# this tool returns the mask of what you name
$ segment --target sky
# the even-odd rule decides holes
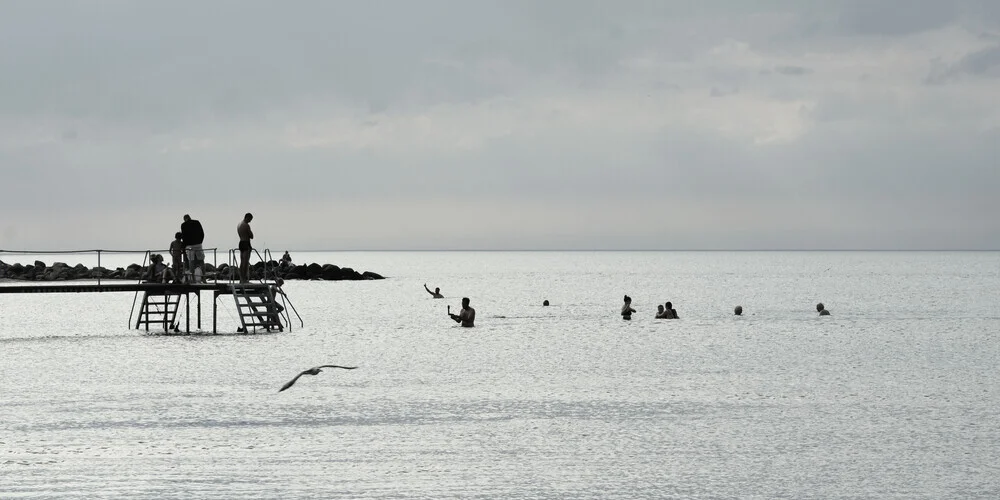
[[[1000,2],[993,0],[676,1],[672,0],[477,0],[263,1],[0,0],[0,250],[165,249],[186,213],[203,222],[207,247],[235,248],[237,224],[246,211],[254,214],[255,247],[279,250],[535,250],[1000,249]]]

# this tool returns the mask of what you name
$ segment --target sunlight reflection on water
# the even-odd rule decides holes
[[[996,498],[1000,449],[997,330],[998,253],[730,253],[717,252],[427,253],[297,253],[295,258],[375,271],[392,278],[365,282],[290,282],[285,287],[307,325],[279,335],[156,337],[127,329],[130,294],[0,295],[0,344],[4,389],[0,401],[0,496],[205,497],[523,497]],[[460,329],[445,316],[445,305],[455,307],[467,295],[478,312],[476,329]],[[277,388],[304,368],[325,363],[359,365],[356,371],[327,370],[278,395]],[[655,304],[671,300],[682,316],[678,321],[654,321]],[[638,312],[629,323],[617,314],[623,294],[632,295]],[[232,331],[236,322],[229,303],[220,303],[220,324]],[[448,298],[435,301],[422,289],[439,285]],[[820,300],[835,314],[819,319],[813,307]],[[731,315],[737,303],[746,309],[743,318]]]

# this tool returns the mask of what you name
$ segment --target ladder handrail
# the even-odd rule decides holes
[[[146,263],[149,258],[151,254],[151,250],[146,250],[144,254],[142,266],[140,268],[140,275],[138,283],[142,283],[142,268],[146,267]],[[131,320],[134,312],[138,294],[138,289],[134,294],[133,302],[130,310],[130,314],[128,324],[131,329]]]
[[[267,258],[270,254],[269,249],[265,248],[264,251],[264,257],[256,248],[252,248],[253,251],[263,263],[263,274],[260,282],[266,282],[268,277],[269,263]]]
[[[304,328],[304,322],[300,315],[297,311],[289,297],[288,297],[280,287],[276,287],[277,291],[278,291],[282,298],[282,303],[285,308],[285,312],[287,321],[289,325],[289,329],[291,332],[291,323],[290,316],[287,315],[287,311],[289,308],[294,312],[300,323],[300,328]]]

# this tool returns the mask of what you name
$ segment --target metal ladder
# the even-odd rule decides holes
[[[270,286],[250,285],[252,286],[233,284],[232,292],[242,327],[242,333],[250,333],[262,328],[269,332],[274,331],[280,332],[284,330],[282,318],[283,307],[278,304]]]
[[[263,276],[246,284],[240,284],[237,271],[239,262],[238,249],[229,249],[229,264],[233,270],[229,275],[230,292],[234,298],[242,326],[242,332],[248,332],[248,328],[265,328],[270,327],[269,331],[282,331],[286,328],[291,331],[293,322],[290,314],[294,313],[299,323],[300,327],[304,327],[304,322],[289,298],[281,288],[273,284],[277,277],[274,269],[269,265],[273,258],[269,249],[264,249],[262,254],[256,248],[252,251],[263,264]]]
[[[178,331],[175,322],[182,294],[172,294],[168,292],[152,292],[146,291],[144,294],[135,328],[138,329],[144,325],[146,331],[149,331],[151,324],[159,324],[163,326],[164,331]]]

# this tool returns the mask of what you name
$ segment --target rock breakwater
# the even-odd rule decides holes
[[[39,260],[30,265],[18,263],[10,264],[0,261],[0,279],[31,281],[60,281],[101,279],[105,280],[139,280],[149,276],[149,267],[136,264],[112,269],[101,267],[90,268],[82,264],[70,265],[60,262],[49,265]],[[268,263],[258,262],[250,267],[251,279],[278,278],[286,280],[326,280],[330,281],[349,280],[368,280],[385,279],[380,275],[371,271],[360,272],[348,267],[340,267],[332,264],[280,265],[276,260]],[[206,262],[204,269],[207,278],[220,281],[237,280],[238,268],[224,263],[216,267]]]

